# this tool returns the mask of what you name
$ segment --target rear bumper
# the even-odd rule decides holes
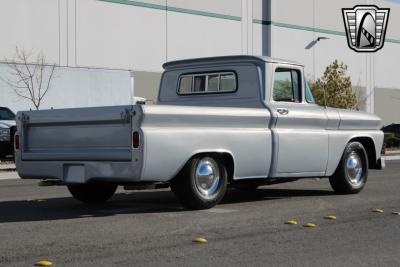
[[[121,184],[135,182],[139,182],[140,178],[141,168],[135,167],[130,161],[122,162],[83,161],[79,162],[53,161],[21,161],[17,156],[16,165],[18,174],[23,179],[59,179],[66,184],[80,184],[92,181],[112,182]]]

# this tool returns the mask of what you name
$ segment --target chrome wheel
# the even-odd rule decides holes
[[[191,209],[207,209],[213,207],[221,201],[225,194],[228,182],[228,174],[222,157],[215,154],[215,158],[210,155],[198,155],[190,159],[177,177],[171,181],[171,188],[172,190],[184,206]]]
[[[195,169],[195,186],[197,190],[200,194],[206,198],[213,197],[217,192],[220,186],[220,176],[218,164],[211,158],[207,157],[200,160],[197,165]]]
[[[353,152],[348,155],[348,156],[346,160],[345,171],[347,175],[346,175],[350,183],[354,185],[359,185],[364,181],[362,181],[364,169],[363,171],[363,163],[360,157],[357,153]]]
[[[368,156],[366,150],[360,142],[354,141],[347,144],[337,168],[333,175],[329,177],[329,181],[333,189],[336,193],[343,194],[352,194],[360,192],[364,187],[367,181],[368,177]]]

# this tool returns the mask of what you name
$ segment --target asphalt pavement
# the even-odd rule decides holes
[[[39,260],[49,260],[56,266],[267,266],[400,266],[400,216],[391,213],[400,210],[400,161],[389,161],[384,171],[371,171],[366,187],[359,195],[334,195],[327,179],[304,179],[296,182],[262,187],[254,191],[229,190],[222,203],[213,209],[201,211],[184,210],[169,190],[129,191],[120,190],[107,204],[91,206],[79,203],[70,196],[66,188],[62,186],[38,187],[38,181],[13,179],[0,181],[0,266],[31,266]],[[195,243],[191,241],[198,236],[204,237],[208,243]],[[317,226],[313,228],[302,227],[308,222]],[[335,215],[336,220],[323,219],[328,215]],[[298,221],[297,225],[284,224],[290,220]],[[371,212],[375,208],[380,208],[384,212]]]

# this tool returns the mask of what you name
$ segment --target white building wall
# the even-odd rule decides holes
[[[0,5],[0,31],[4,37],[0,46],[0,58],[12,58],[16,46],[37,52],[43,52],[50,63],[77,69],[87,76],[86,68],[98,68],[127,77],[125,70],[134,70],[138,83],[135,95],[147,97],[154,101],[158,89],[156,85],[164,62],[184,58],[240,54],[265,55],[290,59],[304,63],[306,67],[306,73],[309,79],[322,76],[325,67],[336,58],[347,63],[354,87],[362,89],[367,98],[365,102],[366,110],[373,111],[376,107],[382,117],[387,117],[388,111],[384,104],[391,98],[390,106],[396,105],[395,99],[387,96],[400,88],[400,76],[396,74],[400,53],[400,22],[400,4],[379,0],[340,0],[336,1],[320,0],[190,0],[23,0],[1,0]],[[360,54],[348,49],[342,19],[341,8],[364,3],[375,4],[379,6],[391,8],[388,30],[384,49],[374,54]],[[82,89],[81,78],[68,81],[68,86]],[[0,95],[5,96],[8,89],[3,83],[0,88]],[[380,88],[384,88],[380,92],[379,100],[375,103],[374,92]],[[48,102],[58,103],[57,94],[49,96]],[[12,105],[3,98],[0,98],[0,105]],[[330,39],[315,42],[319,36]],[[124,81],[124,94],[130,90]],[[95,102],[87,101],[75,103],[81,105]],[[57,82],[54,86],[62,88],[64,85]],[[4,65],[0,69],[0,75],[4,75]],[[90,97],[95,99],[96,92]],[[103,103],[100,98],[97,103]]]
[[[166,61],[166,11],[153,8],[146,8],[129,5],[124,5],[92,0],[86,0],[84,1],[77,1],[76,8],[76,57],[78,66],[85,66],[107,68],[128,69],[150,71],[162,71],[160,63]]]
[[[378,51],[374,55],[374,63],[375,79],[375,83],[378,88],[385,88],[400,89],[400,77],[399,73],[400,53],[400,44],[390,43],[386,42],[382,50]]]
[[[174,60],[186,58],[241,54],[242,52],[242,41],[241,22],[239,21],[201,16],[194,16],[190,14],[172,12],[168,14],[168,60]]]
[[[287,58],[304,63],[307,77],[311,79],[321,77],[326,67],[336,59],[348,65],[348,73],[351,77],[353,87],[357,90],[364,109],[370,112],[374,112],[377,105],[382,105],[383,103],[375,104],[375,91],[382,87],[400,89],[400,76],[394,74],[400,55],[400,29],[394,26],[396,22],[400,22],[400,5],[386,1],[350,1],[346,0],[330,1],[325,0],[321,1],[311,0],[298,1],[284,0],[271,0],[272,17],[271,22],[272,26],[271,43],[272,56]],[[390,7],[391,11],[386,39],[385,48],[375,53],[358,53],[348,48],[342,16],[342,7],[350,8],[358,4],[376,4],[381,7]],[[318,37],[325,37],[329,39],[317,42]],[[380,112],[381,116],[386,117],[385,112]]]
[[[251,0],[194,0],[190,1],[174,0],[148,0],[136,1],[124,0],[120,1],[104,0],[3,0],[0,4],[0,31],[7,36],[0,47],[0,58],[12,58],[16,46],[45,54],[49,62],[55,62],[61,66],[107,68],[118,69],[132,69],[142,71],[162,71],[161,64],[168,60],[192,57],[237,54],[242,54],[242,26],[241,22],[242,12],[242,2],[246,2],[251,12]]]
[[[0,49],[0,61],[6,58],[10,59],[14,55],[16,46],[34,51],[41,51],[45,52],[47,60],[51,62],[59,62],[59,30],[58,1],[50,0],[42,0],[38,1],[26,0],[1,0],[0,5],[0,32],[1,36]]]
[[[310,79],[321,77],[326,67],[336,59],[345,62],[349,67],[348,72],[351,76],[353,85],[365,87],[366,83],[365,70],[366,66],[365,58],[365,54],[356,53],[348,48],[346,38],[344,35],[344,27],[342,18],[341,7],[354,6],[350,1],[321,1],[307,0],[294,2],[289,0],[274,0],[272,3],[273,24],[272,37],[272,52],[273,56],[287,58],[304,63],[307,76]],[[325,37],[330,39],[317,41],[318,37]],[[308,11],[302,13],[300,10]],[[289,6],[292,8],[282,8]],[[327,32],[319,32],[325,30]]]
[[[111,103],[121,103],[120,99],[108,97],[97,89],[101,82],[117,73],[127,79],[127,70],[134,70],[139,87],[136,95],[148,97],[154,102],[158,88],[152,80],[147,85],[143,80],[149,77],[159,78],[163,62],[185,58],[223,55],[242,54],[244,50],[242,39],[249,33],[244,33],[241,21],[242,12],[250,13],[249,20],[251,29],[251,0],[193,0],[189,2],[180,0],[144,0],[140,1],[116,0],[5,0],[0,3],[0,31],[9,37],[0,47],[0,58],[11,60],[17,46],[22,49],[32,50],[33,54],[43,53],[49,62],[66,68],[59,72],[59,78],[54,83],[54,92],[63,92],[63,94],[49,93],[45,101],[54,107],[64,107],[88,105],[103,105],[105,100]],[[31,108],[30,104],[23,101],[18,104],[9,100],[11,89],[1,82],[0,105],[8,105],[14,110]],[[116,90],[125,96],[131,89],[126,82],[121,82]],[[6,77],[6,65],[0,67],[0,75]],[[250,3],[249,10],[242,10],[243,2]],[[76,98],[77,93],[80,98],[74,102],[64,101],[69,98]],[[88,68],[94,68],[97,76],[90,75]],[[88,75],[92,82],[86,83],[83,75]],[[66,86],[77,90],[64,90]],[[14,24],[10,28],[11,20]],[[104,79],[100,77],[102,72]],[[82,88],[88,86],[87,90]]]

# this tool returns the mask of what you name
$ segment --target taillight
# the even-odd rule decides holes
[[[20,141],[19,136],[20,135],[16,134],[14,139],[15,149],[15,150],[19,150],[20,148]]]
[[[135,131],[134,133],[133,131],[132,138],[132,147],[135,148],[139,148],[140,142],[140,136],[139,132]]]

